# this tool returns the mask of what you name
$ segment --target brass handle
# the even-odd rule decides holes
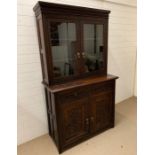
[[[92,117],[90,118],[91,122],[94,122],[94,117]]]
[[[87,117],[86,121],[86,125],[89,125],[89,119]]]
[[[83,58],[85,58],[85,53],[83,51],[82,54]]]
[[[77,58],[80,58],[80,54],[81,53],[77,52]]]

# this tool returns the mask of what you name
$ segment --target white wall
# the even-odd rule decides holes
[[[136,0],[102,0],[100,1],[111,2],[118,4],[132,6],[136,6],[136,2],[137,4]]]
[[[48,133],[47,125],[46,110],[45,103],[43,86],[41,84],[42,77],[41,76],[41,71],[38,46],[36,29],[35,20],[34,14],[32,8],[36,4],[37,0],[18,0],[18,65],[18,144],[20,144],[39,136]],[[117,75],[120,77],[117,81],[116,94],[116,101],[117,103],[129,97],[133,96],[134,92],[134,80],[135,70],[136,48],[136,4],[135,0],[118,0],[120,1],[112,0],[59,0],[47,0],[50,2],[64,3],[69,4],[102,9],[107,9],[111,10],[110,18],[109,31],[109,47],[108,72],[112,74]],[[117,2],[123,3],[123,5],[118,3]]]
[[[135,65],[136,67],[135,72],[135,76],[134,89],[134,96],[138,97],[137,96],[137,65]]]

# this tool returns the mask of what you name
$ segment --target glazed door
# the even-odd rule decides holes
[[[106,50],[106,34],[103,32],[105,32],[106,24],[103,23],[103,21],[95,21],[91,20],[93,21],[85,21],[81,22],[81,30],[82,34],[81,41],[81,45],[82,49],[81,52],[83,63],[83,73],[87,73],[90,74],[96,72],[101,72],[101,70],[104,74],[106,71]]]
[[[77,76],[79,73],[79,68],[80,68],[78,64],[80,64],[80,52],[79,54],[80,48],[80,43],[79,28],[79,24],[77,21],[73,20],[57,20],[55,19],[51,20],[51,18],[48,22],[49,34],[50,50],[52,65],[52,77],[54,81],[60,81],[63,79],[68,79],[66,78]]]
[[[99,72],[102,73],[106,74],[107,70],[107,23],[102,20],[98,21],[92,20],[88,21],[78,20],[80,21],[74,20],[65,20],[55,19],[51,20],[52,19],[48,20],[48,30],[49,34],[48,38],[50,42],[48,46],[49,50],[49,56],[51,60],[52,64],[51,69],[51,77],[54,82],[60,81],[70,80],[85,74],[94,74]]]
[[[89,122],[87,114],[88,114],[87,109],[88,99],[86,98],[79,98],[81,99],[76,99],[72,101],[68,101],[61,104],[60,107],[60,116],[62,135],[61,134],[62,142],[61,142],[63,147],[64,147],[77,141],[83,138],[88,135],[89,126]]]
[[[113,123],[113,114],[114,110],[113,99],[113,95],[112,91],[108,91],[110,92],[103,92],[95,94],[92,95],[91,101],[91,110],[90,125],[91,131],[92,133],[103,130],[109,127],[112,127]]]

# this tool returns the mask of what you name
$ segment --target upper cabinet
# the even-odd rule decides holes
[[[100,74],[107,75],[107,61],[108,27],[108,16],[110,11],[91,9],[82,7],[78,7],[41,2],[39,2],[34,8],[37,21],[38,35],[40,47],[40,54],[42,67],[43,77],[43,82],[48,85],[65,82],[66,81],[75,79],[96,74]]]

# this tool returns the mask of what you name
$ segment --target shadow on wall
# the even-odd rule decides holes
[[[47,120],[40,119],[40,113],[38,113],[37,109],[36,112],[35,112],[32,107],[32,111],[28,110],[29,109],[24,108],[24,106],[17,104],[17,114],[18,112],[17,121],[17,130],[18,134],[17,139],[17,143],[18,145],[30,140],[34,138],[38,137],[38,134],[41,135],[48,133],[48,129]],[[42,117],[42,118],[47,119],[47,118]]]

